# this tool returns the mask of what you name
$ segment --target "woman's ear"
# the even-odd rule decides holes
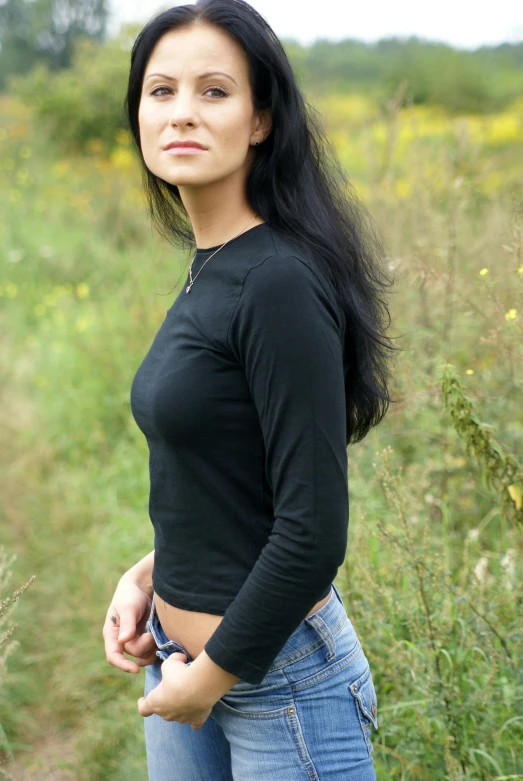
[[[257,118],[253,132],[256,133],[256,139],[260,144],[267,139],[272,129],[272,119],[270,110],[269,108],[263,109],[258,112]]]

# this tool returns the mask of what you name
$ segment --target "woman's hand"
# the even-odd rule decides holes
[[[151,606],[151,597],[144,591],[130,578],[123,576],[117,587],[107,613],[103,629],[103,633],[107,661],[112,665],[126,672],[139,673],[141,668],[156,661],[156,646],[151,632],[144,632],[146,623]],[[128,659],[123,655],[124,651],[135,658],[135,662]]]
[[[215,702],[207,702],[203,695],[191,685],[190,669],[187,665],[187,656],[180,652],[173,652],[161,665],[162,681],[145,697],[141,697],[138,701],[138,710],[141,716],[145,717],[156,714],[166,721],[176,721],[182,723],[190,723],[192,728],[196,730],[200,729],[208,718]]]

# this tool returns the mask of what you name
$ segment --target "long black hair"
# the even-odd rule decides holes
[[[342,168],[334,148],[326,136],[320,116],[302,94],[283,46],[264,18],[244,0],[198,0],[195,4],[173,7],[153,17],[139,33],[133,45],[125,108],[131,131],[143,166],[144,182],[151,217],[159,233],[175,246],[195,248],[194,234],[177,187],[154,175],[146,166],[141,151],[138,115],[145,67],[157,42],[167,32],[197,22],[215,25],[226,32],[241,45],[248,59],[252,98],[255,110],[270,109],[273,129],[262,144],[255,148],[255,157],[246,181],[247,198],[254,211],[320,266],[340,298],[346,317],[345,363],[345,385],[347,420],[347,444],[360,441],[383,418],[391,401],[388,391],[389,359],[395,348],[386,333],[391,321],[384,290],[393,283],[385,274],[386,253],[373,221]]]

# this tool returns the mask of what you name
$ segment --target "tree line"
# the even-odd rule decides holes
[[[307,47],[292,39],[283,42],[303,89],[308,92],[346,93],[364,91],[382,102],[403,84],[403,99],[416,104],[425,103],[442,106],[451,112],[489,112],[500,110],[522,94],[523,42],[480,47],[472,51],[455,48],[447,44],[429,41],[413,36],[408,38],[390,37],[371,44],[350,38],[336,43],[320,39]],[[12,88],[12,77],[29,74],[37,67],[44,68],[51,76],[61,71],[73,69],[78,60],[78,47],[85,41],[94,43],[97,47],[109,49],[121,60],[121,71],[125,73],[128,57],[125,46],[112,47],[107,32],[109,0],[5,0],[0,5],[0,90],[6,92]],[[140,25],[129,25],[126,32],[120,31],[129,48]],[[100,51],[101,61],[108,56]],[[89,46],[83,50],[93,55]]]

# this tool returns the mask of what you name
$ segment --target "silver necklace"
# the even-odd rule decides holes
[[[246,227],[233,237],[226,242],[213,253],[203,264],[201,268],[193,280],[192,275],[192,268],[194,261],[196,257],[196,252],[195,254],[189,270],[190,284],[186,288],[186,293],[189,293],[196,279],[203,269],[203,268],[208,261],[228,243],[245,231],[258,215],[256,214]]]

